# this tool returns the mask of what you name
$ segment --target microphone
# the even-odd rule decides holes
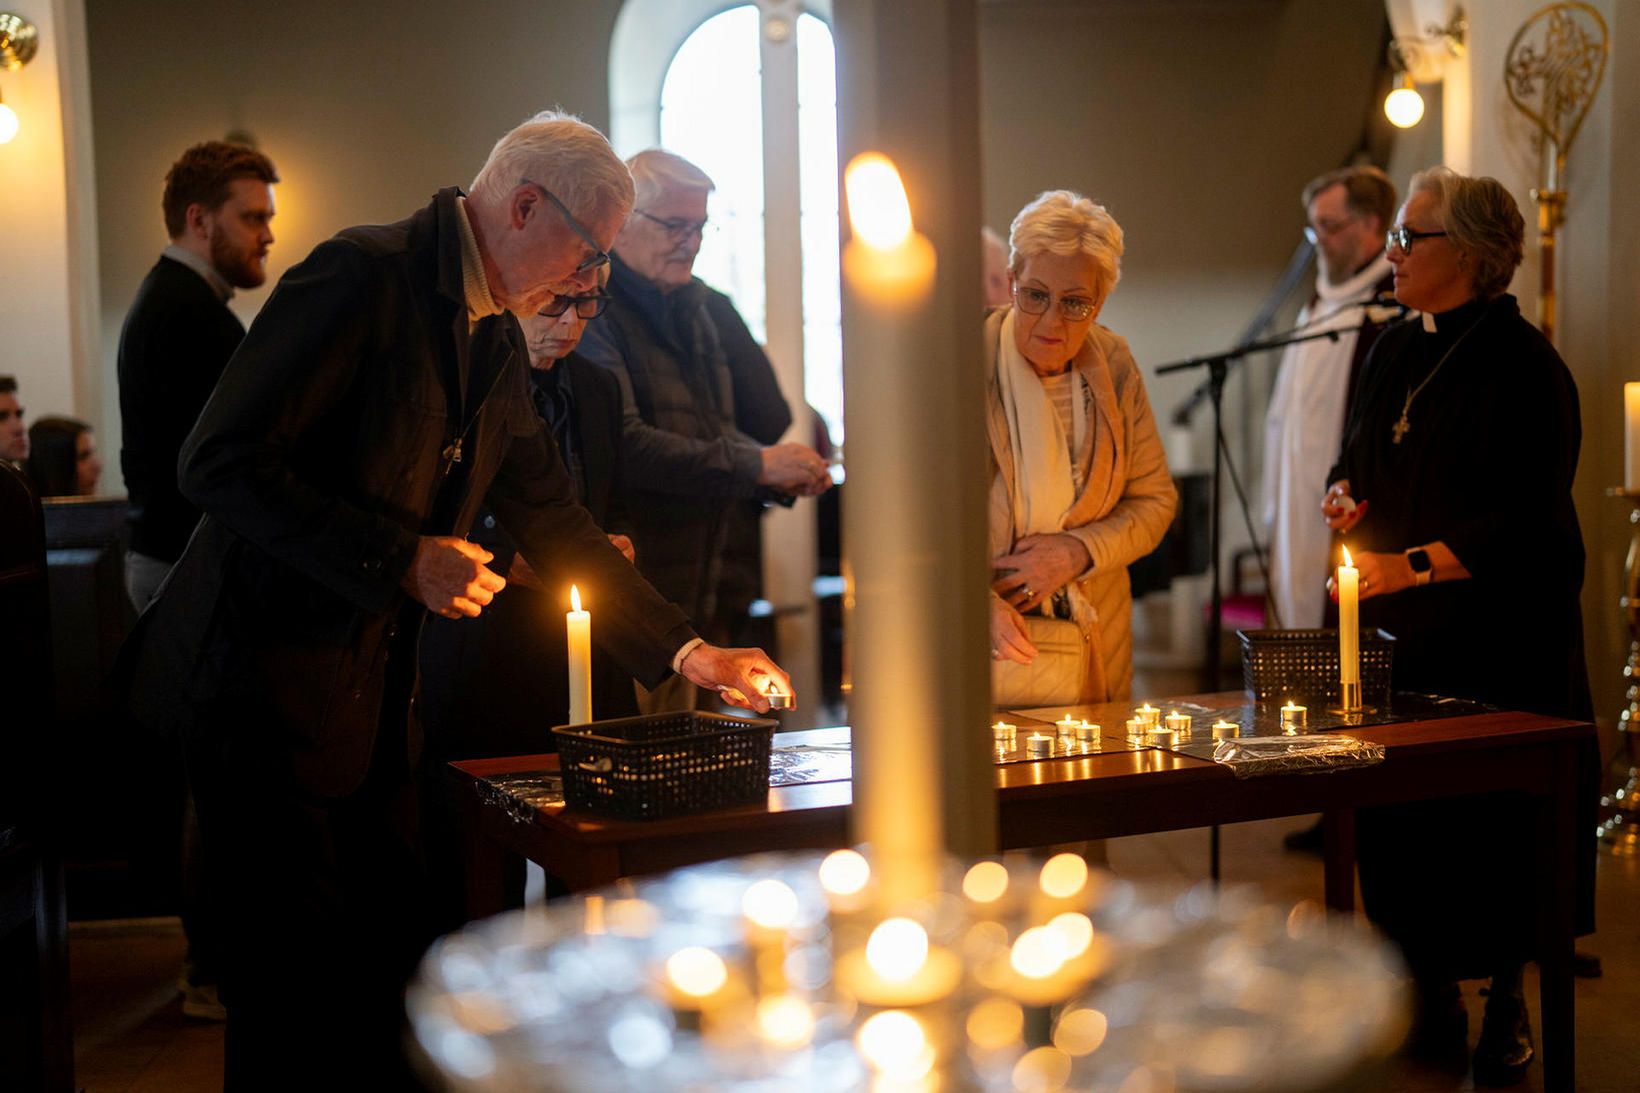
[[[1364,315],[1368,322],[1379,325],[1403,318],[1414,310],[1399,302],[1395,297],[1393,292],[1386,291],[1379,294],[1363,306]]]

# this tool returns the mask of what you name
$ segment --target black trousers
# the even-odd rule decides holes
[[[190,775],[205,845],[209,884],[221,913],[223,946],[220,991],[228,1010],[225,1088],[233,1091],[271,1089],[421,1089],[407,1060],[403,991],[422,954],[435,936],[435,919],[421,846],[414,735],[407,717],[413,674],[401,671],[389,684],[369,773],[358,790],[343,798],[318,798],[301,792],[285,772],[278,753],[279,726],[264,724],[255,708],[214,709],[202,723],[234,727],[189,747]],[[409,669],[414,657],[396,655],[391,659]]]

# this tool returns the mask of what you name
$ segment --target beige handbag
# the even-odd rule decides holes
[[[1085,689],[1088,660],[1087,642],[1076,622],[1027,613],[1023,618],[1027,637],[1038,650],[1038,656],[1027,665],[1004,659],[992,662],[992,705],[1003,708],[1026,708],[1075,705],[1080,702]]]

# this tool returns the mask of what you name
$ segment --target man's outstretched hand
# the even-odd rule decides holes
[[[691,651],[681,666],[681,673],[696,685],[719,692],[730,704],[764,713],[770,709],[766,694],[772,681],[778,693],[793,694],[789,676],[760,649],[724,648],[702,643]]]

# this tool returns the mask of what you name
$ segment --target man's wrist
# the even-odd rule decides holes
[[[703,638],[695,637],[681,646],[672,658],[671,667],[674,672],[681,675],[684,662],[694,650],[705,643]]]

